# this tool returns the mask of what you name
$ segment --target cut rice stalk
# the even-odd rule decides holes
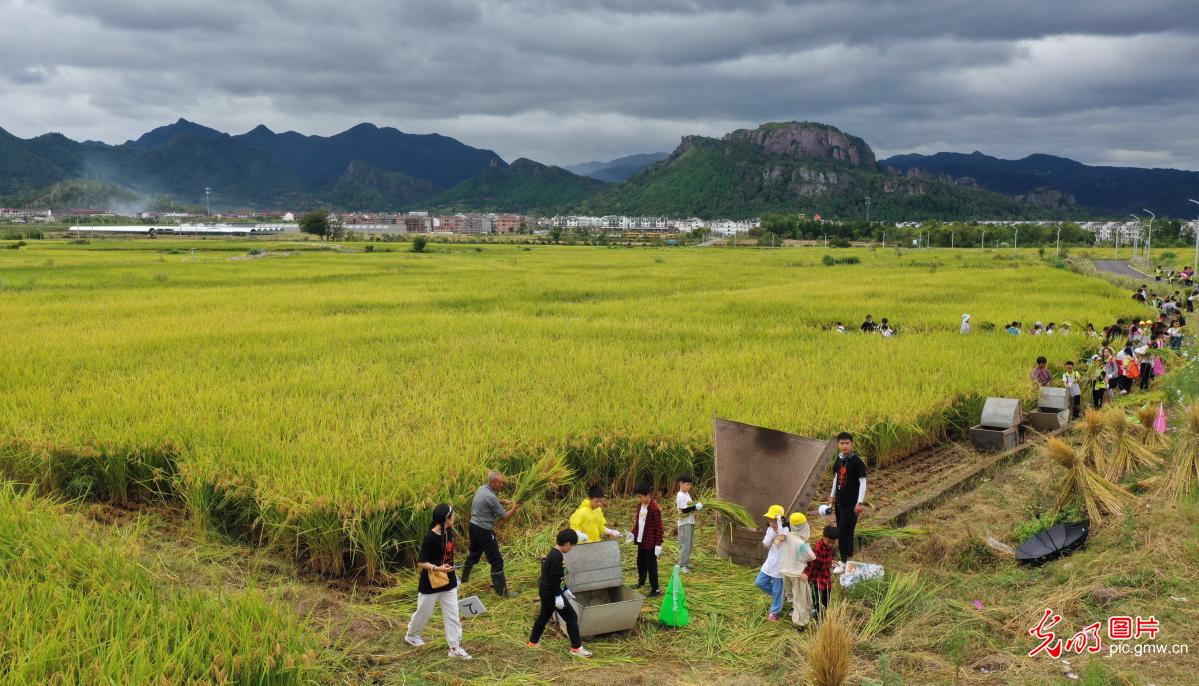
[[[1183,427],[1179,430],[1172,454],[1172,462],[1164,480],[1163,493],[1169,498],[1176,501],[1189,497],[1199,491],[1199,405],[1190,405],[1185,409],[1186,421]]]
[[[1159,453],[1169,447],[1169,442],[1165,434],[1158,432],[1154,425],[1157,419],[1160,405],[1154,404],[1147,404],[1140,407],[1136,412],[1138,424],[1135,430],[1135,434],[1139,442],[1151,451]]]
[[[1105,463],[1104,478],[1113,482],[1117,481],[1125,475],[1137,469],[1161,465],[1162,459],[1138,441],[1134,435],[1131,426],[1122,410],[1113,409],[1105,412],[1104,418],[1111,440],[1111,450]]]
[[[1048,440],[1041,448],[1041,453],[1065,469],[1066,472],[1061,483],[1055,510],[1060,511],[1079,501],[1093,526],[1098,526],[1106,515],[1120,511],[1127,502],[1133,499],[1133,495],[1126,490],[1106,480],[1086,464],[1074,449],[1063,441],[1055,437]]]

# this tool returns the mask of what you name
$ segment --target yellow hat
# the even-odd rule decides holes
[[[794,527],[803,525],[807,523],[806,517],[803,513],[799,512],[795,512],[790,515],[789,521],[790,525]]]
[[[764,515],[766,517],[772,519],[780,517],[784,514],[785,510],[781,505],[771,505],[768,510]]]

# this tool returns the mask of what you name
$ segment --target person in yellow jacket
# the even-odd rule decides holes
[[[579,543],[594,542],[602,540],[603,536],[615,537],[619,536],[619,531],[607,527],[606,519],[602,510],[603,500],[603,490],[598,486],[592,486],[588,492],[588,498],[583,500],[580,506],[571,516],[569,520],[570,528],[576,531],[579,535]]]

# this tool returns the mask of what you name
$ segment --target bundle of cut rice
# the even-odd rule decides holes
[[[1128,473],[1140,468],[1157,466],[1161,464],[1161,458],[1138,441],[1123,411],[1119,409],[1105,411],[1104,420],[1110,435],[1111,447],[1104,466],[1103,475],[1109,481],[1116,482]]]
[[[1074,503],[1080,503],[1093,525],[1097,526],[1106,514],[1118,512],[1133,497],[1131,493],[1105,479],[1087,464],[1075,450],[1063,441],[1055,437],[1048,440],[1041,448],[1041,453],[1066,470],[1061,482],[1055,508],[1059,512]]]

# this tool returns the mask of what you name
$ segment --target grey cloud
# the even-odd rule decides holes
[[[265,0],[249,3],[54,0],[41,4],[0,0],[0,66],[2,127],[25,136],[56,129],[80,139],[124,140],[180,116],[237,133],[262,122],[274,129],[330,134],[365,120],[410,131],[438,131],[511,158],[524,155],[556,164],[672,148],[685,133],[713,134],[770,120],[801,119],[825,121],[862,136],[882,152],[978,149],[1003,156],[1047,151],[1091,162],[1161,159],[1199,169],[1199,144],[1192,135],[1199,98],[1199,15],[1189,1],[926,0],[915,2],[740,0],[444,0],[394,1]]]

